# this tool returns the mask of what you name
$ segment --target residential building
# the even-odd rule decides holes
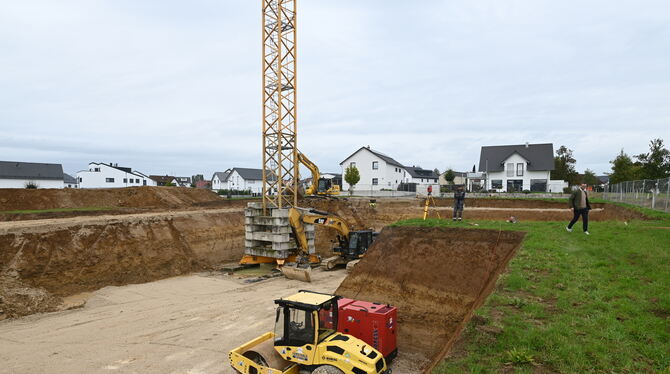
[[[128,167],[121,167],[116,164],[108,163],[110,164],[91,162],[87,170],[77,171],[77,181],[80,188],[117,188],[143,186],[155,186],[156,184],[150,177],[138,171],[134,171]]]
[[[195,188],[202,189],[212,189],[212,186],[211,181],[207,180],[199,180],[195,182]]]
[[[403,184],[411,186],[408,191],[414,192],[425,193],[429,185],[433,187],[433,191],[437,194],[439,191],[439,175],[433,170],[424,169],[418,166],[407,166],[403,168],[409,176]]]
[[[252,194],[261,194],[263,186],[262,179],[262,169],[244,168],[235,167],[224,172],[218,172],[213,174],[212,181],[212,190],[218,190],[225,189],[239,191],[251,191]]]
[[[33,185],[39,188],[64,188],[62,164],[41,163],[6,161],[0,161],[0,188],[25,188],[29,185]]]
[[[486,189],[501,192],[544,191],[548,191],[548,185],[551,184],[550,174],[554,167],[554,156],[553,144],[549,143],[543,144],[526,144],[517,145],[482,146],[481,151],[478,170],[487,174]]]
[[[78,188],[79,186],[77,179],[69,174],[63,173],[63,177],[64,187],[67,188]]]
[[[191,187],[192,181],[191,177],[175,177],[175,179],[177,183],[176,185],[182,187]]]
[[[229,169],[223,172],[215,172],[212,177],[211,182],[211,189],[215,191],[221,190],[224,189],[228,189],[227,181],[231,171],[231,169]]]
[[[391,157],[378,151],[374,150],[367,146],[359,149],[340,163],[342,170],[342,175],[346,175],[346,169],[353,165],[358,169],[360,176],[360,181],[354,186],[354,190],[380,191],[381,190],[399,190],[411,192],[424,192],[428,185],[433,185],[434,191],[439,191],[438,180],[439,176],[434,171],[415,166],[408,167],[403,165]],[[342,190],[346,191],[350,187],[346,180],[342,180]]]
[[[155,182],[157,186],[180,186],[180,182],[179,181],[176,177],[167,175],[163,176],[155,175],[151,175],[150,178]]]
[[[346,169],[351,166],[356,166],[360,175],[360,179],[353,189],[366,190],[379,190],[386,189],[395,190],[402,182],[409,182],[411,177],[404,168],[404,166],[393,158],[378,151],[373,150],[369,146],[362,147],[342,161],[340,165],[342,168],[342,175],[346,175]],[[349,190],[350,186],[343,177],[342,188],[343,191]]]

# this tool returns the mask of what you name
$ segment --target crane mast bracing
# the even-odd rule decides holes
[[[263,8],[263,141],[263,209],[293,207],[297,205],[298,191],[297,123],[296,64],[296,0],[262,0]]]

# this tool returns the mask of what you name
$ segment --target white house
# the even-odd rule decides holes
[[[439,186],[439,180],[440,176],[433,170],[424,169],[418,166],[407,166],[403,168],[407,172],[408,178],[405,178],[407,184],[412,184],[411,191],[425,194],[429,185],[432,186],[434,192],[437,193],[440,191]]]
[[[487,177],[486,184],[486,189],[501,192],[542,191],[546,192],[550,183],[550,173],[554,169],[553,144],[549,143],[543,144],[526,144],[517,145],[482,146],[479,164],[479,171],[485,173]]]
[[[236,167],[223,172],[214,173],[212,180],[212,190],[218,190],[223,189],[239,191],[250,191],[254,194],[261,194],[263,186],[262,179],[262,169],[242,168],[238,168]]]
[[[438,180],[439,176],[431,170],[426,170],[419,167],[406,167],[391,157],[378,151],[373,150],[368,146],[359,149],[339,164],[342,168],[342,175],[346,175],[346,169],[353,165],[358,169],[360,176],[360,181],[354,186],[354,190],[378,191],[381,190],[403,190],[423,193],[429,184],[433,185],[434,191],[439,191]],[[350,186],[343,178],[342,183],[342,190],[348,190]]]
[[[63,176],[64,188],[78,188],[79,186],[78,182],[76,178],[66,173],[63,173]]]
[[[109,164],[90,162],[88,170],[77,171],[77,180],[79,184],[79,188],[114,188],[144,186],[157,186],[156,182],[146,175],[127,167],[119,167],[118,164]]]
[[[346,169],[351,166],[356,166],[360,175],[360,181],[354,186],[354,190],[380,190],[385,189],[396,190],[399,184],[404,182],[405,180],[409,181],[410,177],[402,164],[390,157],[380,152],[373,150],[369,147],[362,147],[344,160],[339,164],[342,168],[342,175],[346,175]],[[342,191],[349,190],[350,186],[343,178],[342,185]]]
[[[221,190],[224,189],[228,189],[227,181],[231,170],[229,169],[224,172],[215,172],[212,177],[211,182],[211,189],[215,191]]]
[[[33,185],[39,188],[57,188],[62,189],[64,186],[62,164],[37,163],[6,161],[0,161],[0,188],[25,188],[29,185]]]

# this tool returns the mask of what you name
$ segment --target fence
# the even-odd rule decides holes
[[[658,210],[670,212],[670,177],[665,179],[628,181],[614,184],[606,186],[603,193],[604,200],[627,203]]]
[[[352,196],[381,197],[408,197],[423,196],[427,195],[427,184],[416,184],[412,183],[410,184],[400,184],[394,187],[392,186],[387,186],[367,184],[356,184],[351,192]],[[440,186],[437,184],[432,184],[433,190],[433,195],[438,196],[440,192]],[[351,191],[344,190],[340,193],[343,195],[348,195]]]

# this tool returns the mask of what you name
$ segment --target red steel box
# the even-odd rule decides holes
[[[349,334],[362,340],[374,347],[389,361],[397,355],[396,335],[397,317],[397,308],[393,306],[344,298],[341,298],[338,303],[338,331],[342,333]]]

